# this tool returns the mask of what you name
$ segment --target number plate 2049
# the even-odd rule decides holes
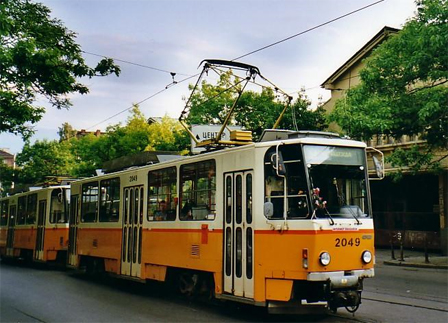
[[[350,247],[359,246],[361,242],[361,239],[359,238],[336,238],[335,241],[335,247]]]

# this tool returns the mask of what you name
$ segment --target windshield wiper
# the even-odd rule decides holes
[[[333,178],[333,185],[335,185],[337,195],[339,204],[340,209],[341,208],[346,204],[344,195],[339,193],[339,191],[337,183],[337,178]],[[348,207],[349,212],[352,216],[357,222],[357,226],[358,225],[362,224],[354,213],[351,207]]]
[[[326,207],[327,202],[323,200],[320,196],[320,189],[318,188],[314,188],[313,186],[312,193],[313,205],[314,209],[313,214],[311,218],[315,218],[317,217],[316,212],[319,208],[324,213],[329,220],[330,225],[334,225],[335,223],[333,219],[328,211]]]

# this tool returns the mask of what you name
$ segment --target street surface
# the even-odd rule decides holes
[[[32,268],[17,264],[12,265],[0,263],[0,322],[7,322],[233,322],[395,322],[448,322],[448,270],[411,268],[388,266],[378,263],[376,267],[376,278],[365,281],[362,305],[354,316],[343,309],[339,309],[337,313],[323,316],[314,316],[268,315],[264,309],[231,303],[191,301],[169,291],[161,284],[151,283],[146,285],[119,279],[107,278],[93,280],[81,274],[56,269]]]

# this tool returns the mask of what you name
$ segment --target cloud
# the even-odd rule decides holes
[[[371,3],[367,0],[277,1],[226,1],[222,0],[202,1],[123,1],[39,0],[52,9],[52,16],[61,19],[67,28],[78,33],[77,41],[85,51],[120,59],[178,73],[174,79],[178,81],[184,78],[181,74],[193,75],[201,71],[196,68],[202,60],[208,58],[232,59],[301,32]],[[412,0],[389,0],[345,18],[246,57],[242,61],[259,67],[264,76],[289,93],[297,91],[303,86],[310,89],[306,92],[315,103],[319,94],[330,95],[318,86],[384,26],[399,27],[414,13],[415,6]],[[187,85],[197,80],[193,79],[164,90],[172,81],[171,74],[118,62],[122,69],[121,77],[109,76],[81,80],[91,89],[88,95],[70,95],[74,106],[67,111],[48,108],[45,117],[36,126],[37,138],[56,136],[57,128],[64,122],[69,122],[76,128],[87,128],[159,92],[164,91],[142,103],[141,108],[146,116],[162,116],[166,113],[174,117],[178,116],[184,105],[182,97],[189,95]],[[102,130],[109,124],[124,122],[128,116],[126,112],[98,126]],[[0,144],[9,143],[15,152],[21,149],[6,136],[0,133]],[[102,58],[84,54],[89,65],[94,65]]]

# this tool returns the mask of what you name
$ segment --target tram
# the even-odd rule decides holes
[[[265,130],[257,142],[252,142],[250,131],[234,130],[223,140],[224,135],[243,89],[258,76],[266,80],[255,66],[231,61],[207,60],[192,93],[197,89],[201,77],[211,71],[219,73],[226,66],[246,73],[231,88],[237,89],[238,95],[217,135],[200,143],[185,122],[191,108],[192,96],[188,100],[179,120],[196,144],[204,153],[192,156],[172,156],[154,164],[139,166],[73,181],[70,185],[48,187],[0,199],[0,256],[5,257],[22,257],[39,261],[51,261],[65,257],[68,267],[83,270],[90,274],[105,273],[121,278],[142,282],[153,280],[177,285],[181,293],[191,296],[198,295],[267,307],[272,312],[304,313],[316,309],[327,308],[334,311],[343,306],[351,312],[356,311],[361,303],[363,280],[374,276],[374,232],[369,183],[369,166],[374,165],[379,178],[383,176],[381,163],[374,157],[368,162],[367,146],[363,143],[323,132],[280,130],[276,129],[292,98],[277,88],[287,99],[287,104],[272,129]]]
[[[260,142],[98,176],[73,182],[71,186],[71,197],[69,265],[76,268],[84,267],[93,272],[102,271],[121,277],[141,281],[152,280],[177,282],[181,291],[186,294],[208,293],[219,299],[231,300],[272,308],[286,307],[326,306],[334,310],[340,307],[355,309],[360,305],[363,279],[374,276],[374,234],[368,178],[365,144],[326,133],[300,132],[273,130],[265,132]]]
[[[60,261],[65,265],[68,245],[68,215],[70,191],[70,185],[54,185],[56,186],[42,187],[26,192],[20,193],[6,197],[0,199],[0,256],[3,258],[21,258],[27,261],[47,262]]]

